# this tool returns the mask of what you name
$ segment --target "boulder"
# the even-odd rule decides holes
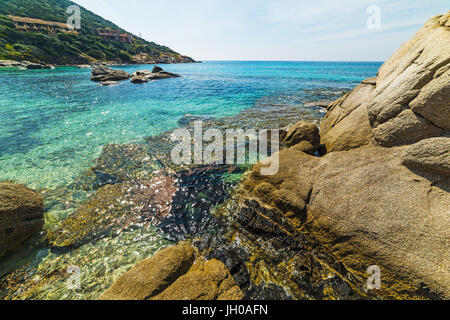
[[[134,83],[144,83],[148,82],[147,78],[144,76],[134,76],[131,78],[131,82]]]
[[[181,77],[181,76],[177,74],[171,73],[165,71],[161,71],[161,72],[151,74],[146,76],[148,80],[159,80],[163,79],[176,78]]]
[[[26,66],[27,69],[35,70],[44,69],[45,67],[44,65],[36,63],[31,63]]]
[[[321,158],[312,157],[296,150],[286,149],[279,153],[280,171],[273,176],[260,176],[260,163],[254,167],[244,186],[250,200],[256,198],[265,207],[277,209],[285,220],[299,233],[306,232],[314,237],[328,252],[332,252],[350,273],[355,286],[363,290],[368,276],[366,272],[369,266],[376,265],[382,269],[382,289],[375,292],[379,297],[391,299],[430,299],[450,297],[450,259],[448,249],[448,227],[450,223],[448,212],[450,205],[450,183],[441,174],[424,176],[403,166],[402,153],[416,158],[414,165],[442,171],[448,170],[448,146],[446,141],[428,141],[428,146],[439,144],[440,151],[429,154],[423,146],[401,147],[387,149],[374,146],[367,146],[348,151],[332,152]],[[416,148],[426,153],[420,156],[411,152]],[[446,150],[446,156],[439,155]]]
[[[352,91],[328,106],[328,111],[321,125],[321,142],[326,146],[327,152],[350,150],[351,149],[369,144],[373,139],[372,129],[370,125],[367,110],[367,102],[368,98],[375,88],[376,78],[372,78],[365,80]]]
[[[183,246],[174,246],[159,251],[151,258],[141,262],[119,278],[114,283],[100,298],[102,300],[144,300],[160,293],[168,287],[172,283],[190,269],[195,260],[195,252],[191,247]]]
[[[316,149],[310,142],[306,141],[302,141],[291,148],[291,149],[299,151],[306,153],[310,155],[314,155],[316,151]]]
[[[328,152],[348,150],[373,143],[386,147],[401,146],[415,143],[424,139],[446,135],[450,132],[450,110],[449,106],[450,94],[450,40],[449,13],[431,18],[425,25],[412,39],[407,42],[389,59],[382,65],[376,78],[366,79],[351,92],[328,106],[328,112],[321,126],[322,143],[327,147]]]
[[[402,155],[402,164],[413,170],[417,170],[420,172],[426,172],[435,173],[448,178],[450,175],[450,137],[441,137],[437,138],[432,138],[423,140],[406,148]]]
[[[448,210],[450,203],[449,182],[441,177],[430,180],[411,171],[402,165],[400,156],[406,147],[387,149],[376,147],[366,147],[344,152],[331,153],[322,158],[319,165],[313,170],[314,182],[309,203],[305,227],[321,244],[335,255],[359,280],[359,285],[363,288],[366,280],[369,266],[374,265],[380,266],[382,273],[382,288],[376,292],[383,298],[396,299],[448,299],[450,295],[450,258],[448,249],[450,217]]]
[[[0,185],[0,257],[16,248],[22,243],[34,235],[42,230],[44,209],[43,200],[41,196],[34,191],[24,186],[8,182],[2,182]]]
[[[284,139],[284,142],[287,147],[293,146],[303,141],[306,141],[310,143],[317,149],[320,145],[320,136],[318,127],[314,124],[302,121],[301,121],[296,124],[290,127]]]
[[[167,288],[159,294],[149,299],[152,300],[227,300],[241,300],[245,297],[242,292],[233,279],[225,265],[221,262],[214,259],[207,262],[200,258],[185,275],[183,275],[176,280]]]
[[[139,76],[146,76],[151,74],[152,72],[149,70],[141,70],[133,72],[132,77]]]
[[[305,102],[305,107],[309,107],[324,108],[328,108],[328,106],[334,101],[328,100],[324,100],[322,101],[317,101],[306,103]]]
[[[92,67],[89,65],[77,65],[77,68],[84,69],[89,69]]]
[[[148,70],[140,70],[136,71],[132,74],[132,78],[136,78],[136,82],[134,83],[140,83],[149,81],[154,80],[159,80],[164,79],[181,77],[182,76],[176,74],[167,72],[162,69],[161,67],[155,66],[152,71]],[[142,81],[144,77],[148,81]]]
[[[178,245],[161,250],[151,258],[143,261],[122,276],[101,296],[99,300],[211,300],[222,299],[239,300],[243,298],[243,294],[223,263],[216,260],[204,261],[201,257],[195,261],[195,250],[191,247],[183,245]]]
[[[157,66],[154,66],[153,71],[152,69],[152,73],[158,73],[164,71],[161,67]]]
[[[116,81],[125,80],[130,78],[130,75],[126,72],[122,70],[116,70],[103,66],[95,66],[92,71],[92,73],[91,80],[97,82],[112,81]]]
[[[414,143],[427,138],[442,135],[444,130],[449,130],[450,109],[448,104],[450,93],[450,40],[450,30],[448,23],[450,16],[450,12],[444,15],[437,16],[429,20],[425,25],[412,39],[407,42],[380,68],[375,89],[367,105],[369,120],[373,130],[375,140],[378,144],[388,147]]]

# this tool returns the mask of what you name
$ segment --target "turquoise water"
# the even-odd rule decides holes
[[[112,143],[131,143],[140,141],[144,138],[177,127],[177,121],[186,113],[219,117],[231,116],[253,106],[262,100],[267,104],[283,104],[287,106],[301,108],[305,102],[324,98],[329,93],[349,90],[362,80],[376,74],[381,63],[283,62],[207,62],[200,64],[162,65],[165,70],[181,74],[182,78],[151,82],[143,85],[135,85],[125,81],[116,86],[104,87],[90,81],[90,69],[58,68],[54,70],[0,70],[0,180],[13,180],[39,190],[56,188],[69,184],[92,165],[92,160],[98,157],[103,146]],[[129,72],[152,68],[152,66],[126,66],[121,68]]]
[[[183,75],[182,78],[163,80],[137,85],[124,81],[117,86],[105,87],[90,81],[90,70],[73,68],[57,68],[53,70],[0,70],[0,180],[13,180],[38,190],[44,197],[46,207],[44,232],[37,236],[7,258],[0,260],[0,298],[41,299],[95,299],[122,274],[138,262],[153,255],[158,249],[176,243],[177,230],[187,230],[195,235],[210,223],[209,210],[226,199],[226,187],[222,177],[236,184],[243,173],[215,174],[179,174],[177,181],[160,185],[158,180],[142,181],[159,177],[146,147],[157,148],[163,153],[165,140],[152,139],[154,144],[144,142],[144,138],[176,128],[179,120],[187,113],[225,119],[213,122],[222,128],[230,126],[245,127],[272,124],[283,126],[302,119],[319,122],[323,116],[323,109],[305,106],[309,101],[334,100],[366,78],[376,75],[380,63],[285,62],[206,62],[201,64],[162,65],[165,70]],[[151,199],[151,194],[140,194],[135,190],[143,190],[151,184],[158,192],[174,187],[179,191],[172,198],[174,204],[163,224],[153,224],[151,208],[158,207],[159,202],[147,204],[143,207],[140,198]],[[129,174],[126,185],[110,189],[110,195],[102,188],[94,187],[96,179],[109,174]],[[74,247],[60,250],[50,247],[46,237],[54,240],[60,236],[76,237],[79,231],[90,230],[86,239],[77,240]],[[79,266],[82,271],[82,290],[72,290],[65,285],[68,277],[66,270],[68,266]],[[126,143],[103,154],[103,168],[97,173],[85,174],[96,162],[104,145]],[[83,208],[84,202],[101,189],[109,200],[104,203],[97,198],[94,211],[91,207]],[[85,225],[79,221],[74,230],[64,225],[67,216],[76,218],[81,216],[96,222]],[[150,65],[119,67],[130,72],[154,67]],[[146,169],[152,172],[136,181]]]

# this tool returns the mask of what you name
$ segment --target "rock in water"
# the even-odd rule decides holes
[[[117,85],[120,83],[116,81],[104,81],[100,83],[103,86],[108,86]]]
[[[450,130],[450,110],[449,106],[450,92],[450,12],[445,15],[433,17],[425,25],[412,39],[407,42],[380,68],[375,89],[367,106],[369,119],[373,130],[375,141],[381,145],[387,147],[417,142],[423,139],[441,135],[443,130]]]
[[[148,81],[165,79],[181,77],[180,75],[175,74],[164,71],[161,67],[155,66],[152,71],[146,70],[135,71],[132,75],[131,83],[143,83]]]
[[[130,78],[130,75],[126,72],[122,70],[116,70],[103,66],[95,66],[92,71],[92,73],[91,80],[96,82],[111,81],[116,81],[125,80]]]
[[[161,67],[157,66],[154,66],[153,71],[152,69],[152,73],[158,73],[162,71],[164,71]]]
[[[24,186],[3,181],[0,185],[0,257],[6,253],[16,248],[26,240],[35,234],[41,231],[43,224],[43,219],[44,207],[42,197],[32,190]]]
[[[28,69],[35,70],[44,69],[44,65],[35,63],[31,64],[29,64],[25,67]]]
[[[143,261],[122,276],[101,296],[99,300],[213,300],[217,299],[238,300],[243,299],[243,294],[226,268],[222,263],[216,260],[205,261],[201,258],[195,259],[195,250],[191,247],[182,245],[167,248],[160,251],[151,258]]]
[[[131,78],[131,82],[134,83],[144,83],[148,82],[147,78],[144,76],[135,76]]]

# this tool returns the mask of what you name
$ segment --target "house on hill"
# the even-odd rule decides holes
[[[124,43],[132,43],[133,39],[131,35],[125,33],[121,33],[119,30],[115,30],[107,28],[97,28],[96,31],[97,31],[97,35],[102,38],[109,41],[118,41]]]
[[[65,23],[55,22],[25,17],[21,17],[9,15],[8,17],[13,21],[17,30],[28,32],[35,32],[46,33],[50,35],[55,35],[59,32],[64,33],[73,34],[77,35],[78,33],[73,26]]]

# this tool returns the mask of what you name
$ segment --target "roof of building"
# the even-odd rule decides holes
[[[30,23],[37,24],[48,25],[61,27],[63,28],[74,29],[73,27],[65,23],[56,22],[41,20],[42,19],[37,19],[25,17],[21,17],[9,15],[8,17],[12,20],[16,22]]]

